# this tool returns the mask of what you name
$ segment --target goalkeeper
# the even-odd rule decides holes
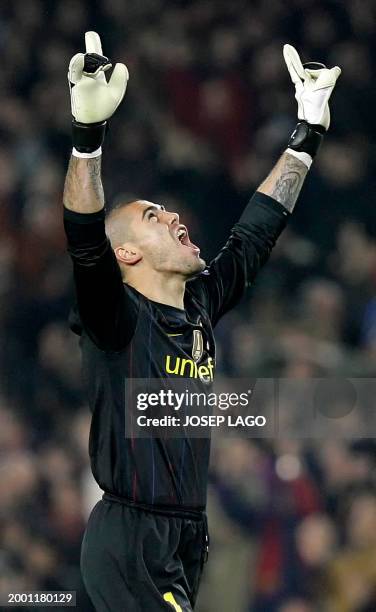
[[[213,329],[222,316],[238,303],[245,289],[268,258],[294,207],[307,173],[330,123],[328,102],[341,70],[337,67],[328,69],[320,65],[302,65],[295,48],[285,45],[284,56],[295,89],[298,106],[298,123],[281,157],[251,199],[218,256],[207,266],[176,213],[165,209],[162,204],[139,200],[121,205],[105,216],[101,171],[101,157],[107,122],[123,99],[128,79],[128,72],[124,64],[116,64],[108,82],[105,74],[112,64],[103,54],[99,35],[89,31],[86,35],[86,53],[79,53],[72,58],[69,68],[73,122],[73,148],[64,189],[64,219],[69,251],[72,259],[77,300],[77,315],[72,321],[72,329],[81,336],[84,375],[92,417],[89,448],[93,475],[105,494],[90,516],[82,545],[81,566],[85,586],[97,611],[161,612],[171,610],[187,612],[194,608],[203,566],[208,552],[208,536],[205,510],[210,440],[201,438],[165,439],[142,439],[125,432],[127,407],[125,389],[132,379],[163,379],[191,374],[174,367],[178,363],[192,364],[210,383],[215,372],[215,347]]]

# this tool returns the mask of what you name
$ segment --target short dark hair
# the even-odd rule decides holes
[[[127,227],[123,227],[120,234],[119,233],[114,222],[119,212],[126,208],[138,200],[131,200],[133,201],[120,202],[110,209],[106,215],[106,232],[114,249],[125,241],[131,238],[131,233]]]
[[[115,203],[111,205],[107,212],[107,215],[111,215],[112,212],[118,211],[143,198],[139,198],[135,196],[132,200],[124,201],[123,200],[115,201]]]

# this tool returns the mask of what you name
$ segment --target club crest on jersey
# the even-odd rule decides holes
[[[200,360],[203,354],[203,339],[201,331],[195,329],[193,332],[193,337],[192,356],[194,361],[197,362]]]

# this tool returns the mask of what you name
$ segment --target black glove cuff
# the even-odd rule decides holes
[[[314,158],[319,149],[326,130],[322,125],[312,125],[305,121],[300,121],[296,126],[294,131],[292,134],[288,143],[288,147],[296,151],[307,153],[313,158]]]
[[[82,153],[90,153],[102,146],[106,131],[107,121],[89,124],[85,124],[72,120],[72,135],[73,145],[76,150]]]

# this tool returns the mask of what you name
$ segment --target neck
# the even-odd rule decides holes
[[[151,278],[146,274],[139,278],[127,278],[127,283],[147,298],[154,301],[180,309],[184,309],[184,297],[186,280],[182,276],[176,275],[169,275],[154,272]]]

